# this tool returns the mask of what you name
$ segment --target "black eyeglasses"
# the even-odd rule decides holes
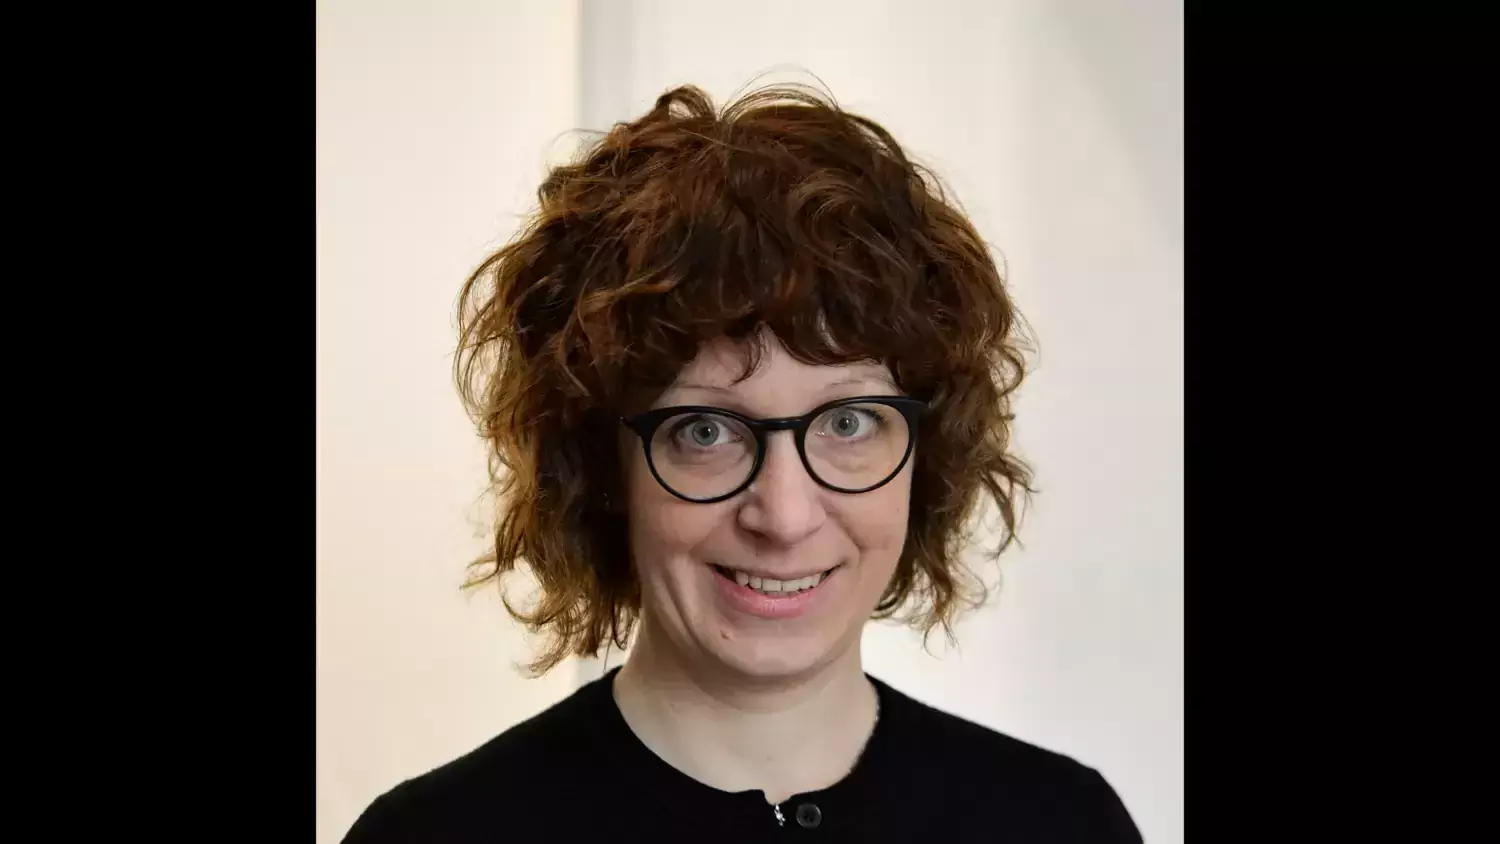
[[[872,491],[891,481],[907,463],[915,446],[917,423],[926,405],[922,400],[906,397],[870,396],[841,399],[827,403],[799,417],[754,419],[727,409],[708,406],[679,406],[659,408],[620,420],[640,437],[652,475],[671,494],[694,503],[713,503],[733,497],[751,484],[763,466],[769,433],[791,430],[799,455],[810,476],[821,486],[840,493],[855,494]]]

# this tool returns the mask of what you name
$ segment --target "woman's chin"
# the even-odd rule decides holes
[[[769,632],[751,633],[734,633],[726,629],[706,638],[706,648],[711,658],[728,671],[748,679],[767,681],[805,676],[837,661],[839,644],[823,636],[813,635],[777,635]]]

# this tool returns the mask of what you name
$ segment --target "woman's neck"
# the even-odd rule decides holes
[[[862,670],[857,639],[846,653],[808,675],[757,684],[738,677],[691,669],[665,638],[643,618],[634,648],[614,683],[614,699],[631,730],[654,753],[693,779],[724,791],[762,790],[770,803],[779,803],[793,794],[825,789],[843,778],[854,765],[872,731],[877,717],[877,694]]]

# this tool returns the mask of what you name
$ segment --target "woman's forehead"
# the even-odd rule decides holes
[[[793,357],[776,337],[768,337],[759,347],[757,357],[748,343],[723,340],[708,344],[681,371],[668,391],[695,391],[751,395],[769,391],[802,393],[821,391],[847,385],[883,386],[888,389],[896,387],[888,366],[878,362],[865,361],[842,364],[816,364],[803,362]]]

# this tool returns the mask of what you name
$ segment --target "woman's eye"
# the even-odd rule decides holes
[[[700,417],[685,420],[675,428],[675,436],[686,445],[698,448],[709,448],[723,444],[733,439],[732,433],[722,421],[708,417]]]
[[[720,430],[718,426],[712,423],[705,422],[696,424],[691,427],[692,438],[696,444],[705,446],[713,444],[717,439]]]
[[[871,411],[854,408],[844,408],[833,411],[824,427],[826,433],[837,438],[855,438],[867,435],[879,422]]]

